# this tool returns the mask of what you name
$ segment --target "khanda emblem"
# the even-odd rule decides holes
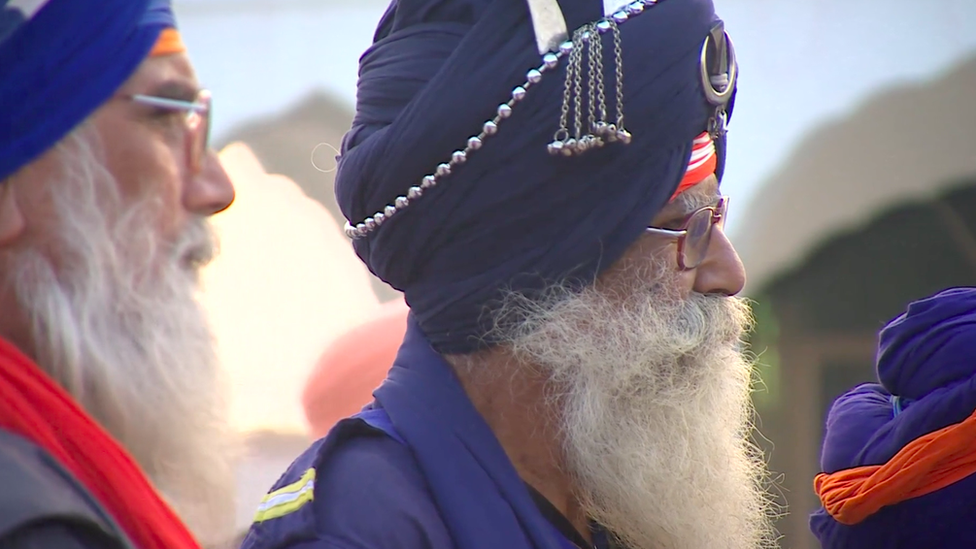
[[[16,30],[25,22],[30,19],[46,4],[48,0],[0,0],[0,44],[13,35]]]
[[[706,100],[716,108],[708,123],[708,132],[713,139],[725,134],[727,130],[727,122],[732,109],[738,73],[738,67],[734,47],[730,38],[724,27],[724,23],[720,22],[714,26],[705,40],[701,51],[700,70],[702,84]]]

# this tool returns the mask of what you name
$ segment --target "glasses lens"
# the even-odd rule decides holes
[[[692,269],[700,265],[707,253],[710,239],[713,215],[711,209],[703,209],[693,214],[689,219],[686,226],[686,235],[683,249],[684,253],[683,261],[685,269]]]

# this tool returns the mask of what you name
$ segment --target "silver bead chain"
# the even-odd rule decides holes
[[[464,148],[454,151],[449,160],[438,165],[433,174],[427,175],[382,210],[354,225],[347,222],[344,228],[345,235],[353,240],[365,237],[451,175],[474,152],[482,147],[486,139],[496,134],[502,121],[510,117],[516,104],[523,100],[530,89],[541,81],[544,74],[555,70],[564,56],[569,58],[558,130],[548,148],[550,154],[572,156],[610,142],[630,143],[631,135],[624,127],[623,104],[623,73],[619,25],[657,4],[660,0],[636,0],[607,17],[576,30],[572,39],[563,43],[556,49],[543,55],[541,65],[528,71],[524,82],[512,90],[509,100],[499,105],[493,118],[483,123],[480,133],[469,138]],[[614,47],[616,111],[616,123],[606,123],[606,105],[603,79],[602,46],[600,35],[612,32]],[[587,73],[588,99],[587,133],[582,132],[582,81],[584,56],[589,61]],[[575,137],[570,135],[568,125],[572,110]],[[584,140],[588,144],[579,146]]]

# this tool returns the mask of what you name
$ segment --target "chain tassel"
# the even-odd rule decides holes
[[[551,155],[575,156],[611,143],[630,144],[632,137],[624,126],[623,83],[623,70],[621,44],[618,23],[611,17],[577,29],[571,41],[561,45],[561,52],[568,56],[559,126],[547,148]],[[609,122],[604,79],[604,56],[602,34],[611,33],[613,42],[614,87],[616,118]],[[584,77],[586,81],[586,95],[582,94]],[[584,119],[584,103],[586,111]]]

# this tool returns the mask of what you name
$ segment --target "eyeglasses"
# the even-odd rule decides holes
[[[212,93],[208,90],[200,90],[194,101],[186,101],[147,95],[132,95],[131,99],[137,103],[163,109],[186,112],[185,122],[187,155],[190,169],[195,174],[200,172],[209,148],[209,136],[211,123],[212,103]]]
[[[715,205],[699,209],[690,214],[681,228],[677,230],[649,227],[645,231],[677,239],[677,260],[679,268],[685,271],[694,269],[700,265],[707,255],[713,230],[716,225],[723,229],[728,210],[729,197],[723,195]]]

